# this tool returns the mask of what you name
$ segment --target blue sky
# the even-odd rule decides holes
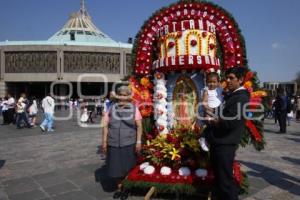
[[[300,8],[300,0],[213,0],[212,2],[217,3],[231,13],[239,24],[246,41],[247,52],[250,68],[258,72],[261,82],[268,81],[289,81],[294,79],[297,72],[300,71],[300,64],[298,60],[300,57],[300,16],[299,12]],[[1,0],[0,13],[0,41],[9,40],[45,40],[61,28],[67,20],[70,13],[79,10],[80,0]],[[86,6],[97,27],[116,41],[126,42],[129,37],[134,37],[142,25],[155,11],[163,6],[167,6],[176,0],[111,0],[107,1],[99,0],[86,0]]]

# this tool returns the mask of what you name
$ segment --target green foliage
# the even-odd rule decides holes
[[[159,193],[175,193],[191,195],[197,195],[198,187],[188,184],[170,184],[153,182],[139,181],[132,181],[125,179],[122,183],[125,189],[147,189],[145,190],[152,188],[150,187],[155,187]]]
[[[248,194],[249,192],[249,188],[250,184],[249,186],[249,181],[248,177],[246,173],[242,171],[242,175],[243,179],[242,177],[243,180],[240,186],[239,190],[239,194]]]

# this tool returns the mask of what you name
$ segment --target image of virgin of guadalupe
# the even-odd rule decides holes
[[[190,126],[193,125],[196,119],[197,115],[197,109],[198,99],[196,87],[194,83],[190,78],[186,77],[180,77],[178,80],[174,89],[173,96],[173,105],[176,123],[178,125],[186,126]]]

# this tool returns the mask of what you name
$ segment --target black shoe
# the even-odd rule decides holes
[[[122,191],[122,194],[120,198],[121,200],[125,200],[128,199],[129,193],[128,191],[124,191],[123,193]]]
[[[122,196],[122,192],[120,191],[118,191],[114,193],[113,198],[113,199],[117,199],[121,197]]]

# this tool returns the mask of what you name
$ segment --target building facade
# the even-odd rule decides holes
[[[51,83],[56,94],[64,96],[71,93],[72,96],[77,96],[81,93],[85,92],[89,95],[98,95],[104,92],[106,86],[111,87],[112,83],[117,82],[132,73],[131,54],[132,44],[116,42],[97,28],[93,22],[85,7],[85,2],[81,0],[81,7],[79,11],[71,14],[69,19],[63,28],[46,41],[8,41],[0,42],[0,64],[1,68],[0,75],[0,97],[4,96],[6,91],[16,96],[21,92],[25,92],[29,95],[39,96],[43,96],[51,90]],[[82,91],[80,93],[79,86]]]
[[[283,88],[285,92],[288,96],[293,96],[297,95],[297,83],[295,82],[264,82],[263,85],[264,89],[268,90],[272,96],[275,96],[276,94],[276,90],[279,88]]]

